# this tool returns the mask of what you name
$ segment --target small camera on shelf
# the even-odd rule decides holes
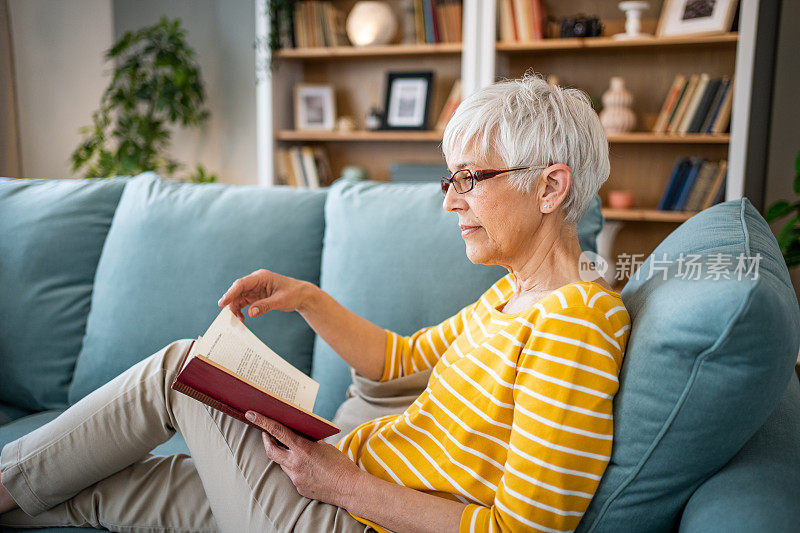
[[[597,16],[590,17],[583,14],[575,15],[577,16],[564,18],[560,20],[560,38],[588,37],[596,37],[601,35],[603,30],[603,25]]]

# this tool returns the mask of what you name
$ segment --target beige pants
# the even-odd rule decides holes
[[[280,466],[267,458],[259,431],[169,388],[190,341],[180,339],[137,364],[75,404],[51,422],[4,446],[0,455],[0,479],[20,508],[0,516],[0,525],[21,527],[74,526],[106,528],[112,531],[222,531],[226,532],[271,531],[373,531],[371,527],[358,523],[345,509],[301,496]],[[149,454],[154,447],[170,438],[177,430],[184,438],[191,453],[160,457]]]

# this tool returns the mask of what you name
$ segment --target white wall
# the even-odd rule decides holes
[[[179,161],[193,167],[197,161],[219,176],[220,181],[227,183],[257,184],[255,95],[254,0],[113,0],[114,38],[118,39],[127,31],[156,23],[161,17],[180,18],[187,35],[188,44],[195,50],[206,92],[206,106],[212,114],[202,129],[177,130],[172,137],[172,155]]]
[[[254,0],[9,0],[16,73],[22,159],[22,177],[73,178],[69,156],[83,138],[76,130],[91,123],[91,113],[99,107],[100,98],[109,80],[107,76],[111,64],[104,64],[103,54],[124,32],[157,22],[161,16],[181,18],[189,43],[196,51],[207,94],[206,104],[212,115],[202,130],[177,130],[173,133],[171,155],[191,169],[199,161],[226,183],[257,183],[255,95]]]
[[[9,7],[16,74],[21,154],[21,177],[63,178],[72,176],[69,156],[82,139],[77,129],[90,124],[92,111],[97,108],[106,83],[103,74],[103,53],[112,43],[111,0],[10,0]]]

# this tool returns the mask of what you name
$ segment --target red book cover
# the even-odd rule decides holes
[[[314,440],[320,440],[339,432],[339,427],[315,414],[285,401],[269,392],[265,389],[235,374],[200,354],[195,355],[186,363],[186,358],[192,350],[193,341],[183,358],[180,370],[170,388],[189,396],[252,426],[262,429],[245,418],[244,413],[249,410],[256,411],[285,425],[307,438]]]

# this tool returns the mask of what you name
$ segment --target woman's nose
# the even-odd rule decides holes
[[[463,209],[466,207],[466,203],[464,200],[463,195],[457,193],[451,183],[444,196],[443,203],[443,209],[447,211],[453,211],[459,209]]]

